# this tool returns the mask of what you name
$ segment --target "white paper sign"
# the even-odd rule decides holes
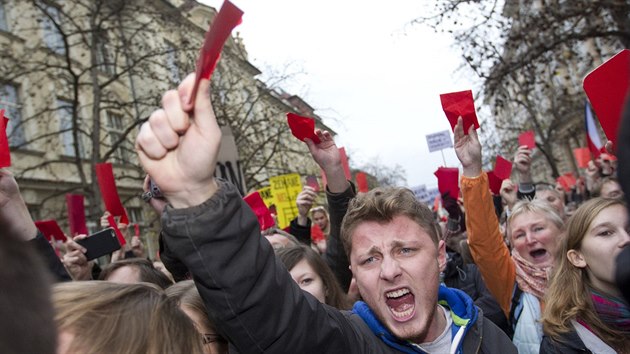
[[[426,135],[427,142],[430,153],[431,152],[453,147],[453,143],[451,139],[450,130],[445,130],[443,131]]]

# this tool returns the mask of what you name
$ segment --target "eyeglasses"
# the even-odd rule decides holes
[[[223,337],[215,333],[207,333],[202,335],[203,337],[203,345],[208,344],[216,342],[220,342],[225,343],[227,342]]]

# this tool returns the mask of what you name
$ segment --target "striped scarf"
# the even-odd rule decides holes
[[[596,311],[599,317],[604,323],[610,327],[630,335],[630,306],[624,300],[607,295],[592,289],[591,290],[591,297]]]

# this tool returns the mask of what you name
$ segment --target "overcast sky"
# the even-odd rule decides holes
[[[290,72],[303,72],[282,86],[287,92],[299,95],[314,108],[327,124],[338,133],[337,142],[339,146],[346,146],[353,168],[375,159],[388,166],[401,165],[406,172],[408,186],[413,187],[422,184],[432,187],[438,185],[433,173],[443,162],[440,152],[429,153],[425,135],[448,129],[449,125],[440,105],[439,94],[472,88],[475,78],[463,72],[454,73],[462,61],[449,36],[436,34],[429,28],[408,23],[433,7],[434,0],[393,0],[385,2],[370,2],[355,0],[329,0],[307,1],[283,0],[232,0],[244,12],[243,23],[235,29],[243,38],[251,63],[266,72],[270,68],[281,71],[288,66]],[[453,150],[444,150],[447,166],[459,166]],[[223,0],[202,0],[202,2],[219,9]]]

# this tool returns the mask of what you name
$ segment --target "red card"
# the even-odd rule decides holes
[[[257,216],[261,231],[265,230],[271,227],[275,224],[272,216],[268,208],[265,204],[260,195],[258,191],[256,191],[251,193],[244,197],[244,200],[250,207]]]
[[[42,233],[49,242],[52,239],[58,240],[66,243],[67,239],[57,222],[51,219],[49,220],[45,220],[35,221],[36,226]]]
[[[126,241],[115,220],[113,215],[110,214],[107,219],[110,227],[113,228],[116,235],[119,243],[121,247],[125,245]]]
[[[349,166],[348,160],[344,146],[338,149],[340,150],[339,151],[342,165],[343,165],[345,176],[347,180],[351,180],[351,174]]]
[[[475,111],[474,102],[471,90],[442,94],[440,96],[441,103],[444,111],[451,125],[453,132],[459,116],[463,117],[464,133],[467,134],[470,126],[474,125],[475,129],[479,129],[479,125]]]
[[[591,159],[591,156],[590,151],[588,147],[583,147],[585,148],[577,148],[573,150],[573,153],[577,164],[579,168],[586,168],[588,167],[588,163]]]
[[[494,171],[488,171],[487,173],[489,184],[489,188],[493,195],[500,195],[500,189],[503,181],[504,180],[498,177],[497,177]]]
[[[511,178],[510,177],[512,168],[512,162],[509,161],[498,155],[497,154],[494,171],[493,172],[495,176],[502,180]]]
[[[617,132],[621,117],[625,100],[627,96],[630,86],[630,50],[626,49],[620,52],[604,63],[586,76],[583,83],[584,89],[606,135],[608,139],[612,141],[615,148],[617,145]]]
[[[314,224],[311,228],[311,239],[313,243],[317,243],[321,241],[326,240],[326,237],[321,229],[318,225]]]
[[[316,176],[314,176],[310,175],[306,177],[306,185],[312,188],[313,188],[316,193],[319,193],[320,189],[320,186]]]
[[[453,198],[458,199],[459,195],[459,172],[458,168],[453,168],[439,167],[434,174],[438,179],[438,188],[441,195],[442,195],[448,192]]]
[[[563,175],[559,177],[558,177],[556,181],[561,185],[566,192],[570,192],[571,188],[575,185],[577,181],[575,177],[574,177],[572,173],[567,173]]]
[[[518,142],[519,146],[527,146],[530,150],[535,148],[536,147],[535,142],[535,134],[533,130],[532,130],[521,133],[518,138]]]
[[[5,167],[11,167],[11,158],[8,140],[6,133],[6,129],[8,124],[8,119],[4,115],[5,110],[1,108],[0,113],[0,168]]]
[[[74,236],[81,234],[88,235],[88,230],[86,225],[86,221],[84,203],[84,196],[80,194],[66,194],[66,201],[69,225],[71,235]]]
[[[129,224],[128,216],[120,200],[115,183],[112,166],[111,163],[96,163],[96,173],[102,197],[107,210],[113,215],[121,217],[120,222],[125,224]]]
[[[358,191],[361,192],[365,193],[369,191],[368,183],[366,174],[362,172],[357,172],[355,176],[358,188]]]
[[[311,140],[316,144],[320,144],[320,139],[315,133],[315,123],[314,119],[297,115],[292,113],[287,113],[287,121],[293,135],[300,140],[303,141],[307,138]]]
[[[232,30],[242,21],[243,12],[230,2],[225,0],[220,10],[214,19],[208,32],[206,33],[204,43],[199,56],[196,67],[196,78],[192,93],[190,97],[190,103],[194,105],[194,102],[199,85],[201,79],[210,79],[218,61],[225,42],[230,35]]]
[[[140,228],[138,223],[137,223],[135,224],[134,225],[134,233],[136,237],[140,237]]]

